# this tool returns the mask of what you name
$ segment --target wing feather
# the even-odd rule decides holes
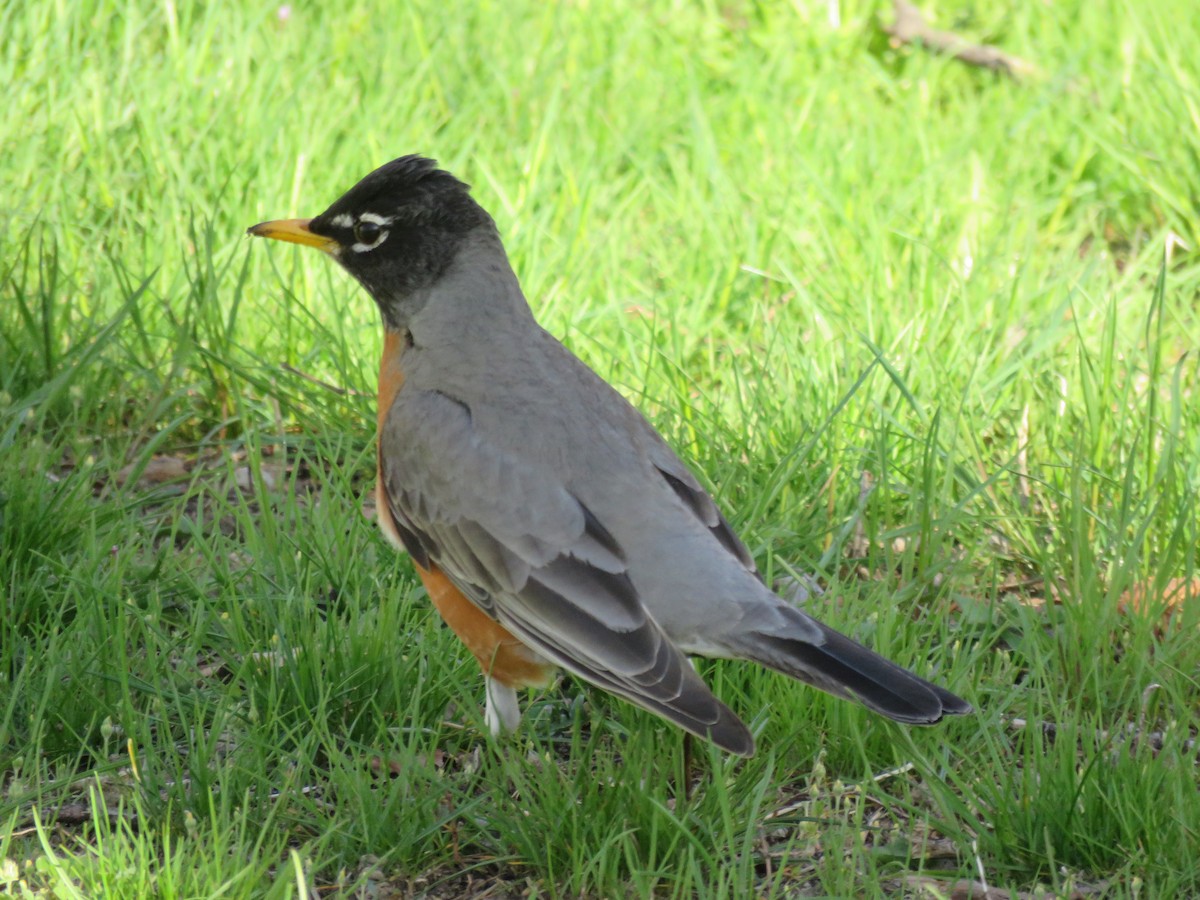
[[[655,461],[655,467],[688,509],[708,527],[714,538],[749,571],[761,579],[752,555],[732,529],[716,504],[690,471],[664,446],[659,449],[664,450]]]
[[[381,438],[382,487],[401,538],[419,562],[437,564],[474,604],[542,654],[572,672],[736,753],[750,753],[754,744],[743,723],[715,697],[647,611],[628,572],[622,548],[609,529],[554,476],[485,441],[466,403],[438,392],[401,390],[390,410]]]

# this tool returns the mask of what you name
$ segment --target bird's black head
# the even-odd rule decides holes
[[[253,226],[248,233],[319,247],[334,257],[371,292],[388,324],[398,325],[405,300],[433,283],[446,271],[469,234],[482,229],[494,235],[495,227],[491,217],[470,197],[469,186],[437,167],[436,161],[411,154],[391,161],[366,176],[321,214],[309,220],[280,220]]]

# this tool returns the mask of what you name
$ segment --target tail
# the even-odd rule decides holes
[[[794,629],[766,634],[754,632],[740,642],[739,650],[748,657],[768,667],[841,698],[857,701],[877,713],[906,724],[934,724],[945,715],[964,715],[973,711],[971,705],[956,695],[923,679],[836,631],[788,606],[789,619],[802,619]]]

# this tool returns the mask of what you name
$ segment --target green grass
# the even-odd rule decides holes
[[[1200,576],[1200,363],[1200,22],[1187,2],[936,5],[936,21],[1036,62],[1040,73],[1020,84],[885,41],[889,4],[846,1],[834,28],[824,3],[295,3],[208,3],[0,0],[0,148],[0,892],[89,897],[310,896],[377,891],[465,897],[492,887],[560,897],[900,896],[917,892],[908,876],[985,878],[991,887],[1166,897],[1200,892],[1197,599],[1164,608],[1172,581]],[[498,745],[484,738],[476,666],[431,612],[407,559],[393,553],[361,512],[373,486],[374,373],[381,336],[371,301],[321,254],[246,240],[244,227],[267,218],[315,214],[375,165],[408,151],[438,156],[494,214],[539,319],[644,410],[711,487],[770,578],[813,572],[827,591],[807,603],[818,615],[973,700],[976,716],[910,731],[746,665],[701,664],[714,689],[753,724],[761,750],[750,762],[701,751],[702,783],[681,797],[682,747],[669,726],[570,680],[528,699],[521,735]],[[165,457],[179,466],[174,482],[149,478]]]

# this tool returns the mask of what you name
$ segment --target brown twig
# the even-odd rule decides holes
[[[1032,63],[1004,52],[995,46],[974,44],[951,32],[933,28],[915,5],[907,0],[894,0],[895,22],[883,28],[896,45],[918,43],[935,52],[948,54],[967,64],[985,68],[1006,74],[1015,79],[1032,74],[1036,69]]]

